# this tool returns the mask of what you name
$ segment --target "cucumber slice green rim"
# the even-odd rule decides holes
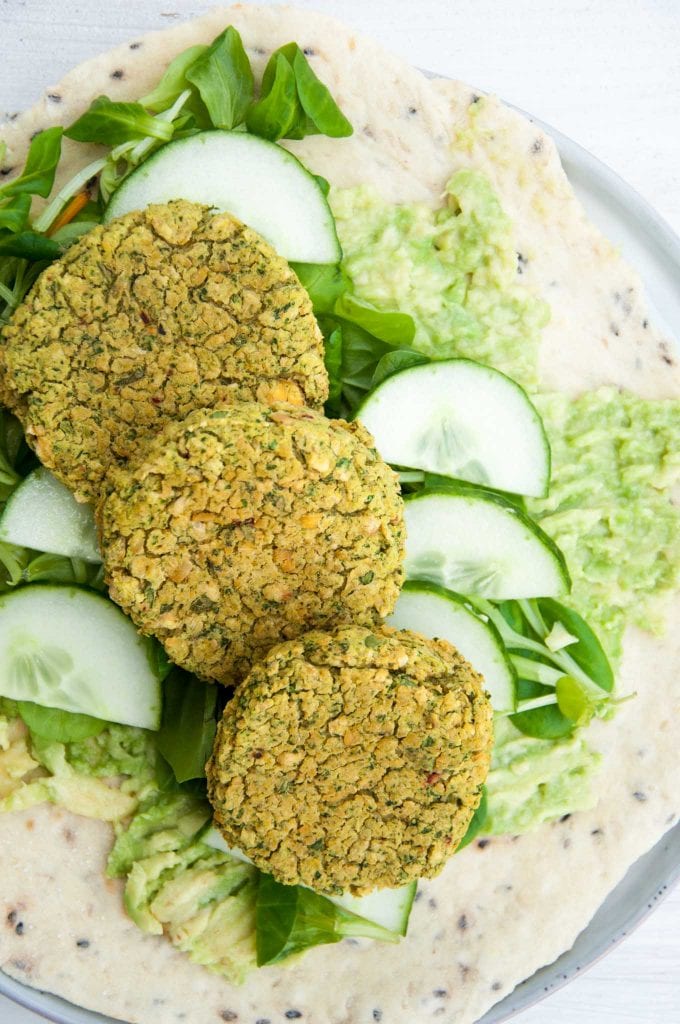
[[[0,696],[94,717],[105,721],[154,730],[159,728],[161,713],[161,687],[158,673],[154,671],[149,653],[149,642],[138,634],[132,622],[105,596],[82,587],[44,583],[28,586],[0,595]]]
[[[105,212],[105,222],[151,204],[183,199],[228,212],[259,233],[287,260],[303,263],[338,263],[342,254],[331,209],[318,180],[294,155],[281,146],[245,132],[214,129],[170,142],[149,158],[122,183],[113,195]]]
[[[92,507],[77,502],[67,487],[45,468],[41,466],[32,471],[11,494],[0,517],[0,541],[33,550],[78,559],[95,564],[102,562]]]
[[[393,613],[387,620],[387,624],[400,629],[408,629],[429,637],[448,640],[483,677],[495,712],[505,713],[516,709],[516,687],[517,675],[507,653],[500,634],[494,625],[475,612],[463,596],[430,581],[410,579],[405,582]]]
[[[430,487],[405,496],[406,554],[404,566],[407,578],[428,580],[460,594],[486,597],[493,600],[564,596],[570,589],[571,581],[563,554],[554,542],[533,520],[510,501],[498,494],[468,485],[458,486],[452,482],[446,486]]]
[[[373,435],[378,450],[387,463],[413,469],[418,469],[511,493],[542,497],[548,493],[551,461],[549,443],[542,419],[522,387],[500,371],[468,359],[449,359],[407,368],[389,377],[369,394],[354,414]]]

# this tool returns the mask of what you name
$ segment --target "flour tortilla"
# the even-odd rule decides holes
[[[470,1024],[523,979],[567,950],[629,866],[677,820],[679,796],[680,635],[669,630],[662,641],[632,628],[626,634],[618,692],[638,691],[637,699],[623,706],[613,724],[595,723],[588,738],[603,753],[603,768],[596,781],[599,806],[521,837],[497,838],[457,854],[439,878],[421,884],[407,939],[397,947],[362,942],[316,948],[289,968],[262,968],[238,989],[192,963],[163,939],[143,935],[122,911],[120,883],[104,879],[104,861],[111,842],[110,827],[45,806],[3,818],[0,827],[0,922],[14,910],[24,924],[22,934],[0,924],[0,966],[14,978],[135,1024],[218,1024],[222,1020],[275,1021],[291,1009],[313,1024],[404,1024],[436,1018]],[[134,99],[149,90],[173,55],[191,44],[208,41],[230,22],[240,31],[258,72],[272,50],[293,39],[312,52],[311,61],[356,127],[350,140],[309,139],[289,145],[311,168],[339,186],[371,183],[390,200],[438,203],[447,177],[460,166],[474,166],[489,175],[515,225],[517,249],[526,259],[524,280],[547,298],[554,312],[541,351],[542,385],[575,393],[609,382],[649,397],[680,396],[680,374],[666,342],[648,323],[639,280],[584,215],[562,171],[552,142],[528,122],[493,99],[485,104],[479,119],[485,130],[469,152],[451,148],[453,133],[470,117],[471,89],[457,82],[434,82],[332,20],[305,10],[237,6],[138,40],[76,68],[36,106],[1,131],[10,146],[9,162],[20,166],[31,133],[55,123],[69,123],[102,91],[116,99]],[[70,147],[65,178],[91,157]],[[668,623],[679,621],[680,597],[668,609]]]

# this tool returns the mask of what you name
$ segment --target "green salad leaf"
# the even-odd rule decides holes
[[[57,258],[61,254],[62,249],[59,243],[43,234],[28,230],[17,233],[0,232],[0,259],[4,256],[10,256],[29,261],[47,263]]]
[[[0,205],[0,232],[7,231],[14,233],[20,233],[26,226],[28,221],[31,205],[31,196],[26,193],[20,193],[6,201],[4,205]]]
[[[365,393],[370,389],[376,367],[384,355],[392,351],[392,347],[356,325],[331,317],[321,316],[319,322],[327,344],[332,343],[331,359],[326,362],[330,380],[330,394],[335,397],[327,403],[326,410],[330,416],[347,417],[359,404]]]
[[[558,623],[573,640],[563,648],[594,684],[610,694],[614,687],[614,674],[608,658],[597,636],[585,620],[575,611],[552,599],[545,598],[536,600],[537,609],[541,616],[541,624],[545,630],[546,639]]]
[[[0,188],[0,200],[21,194],[35,195],[47,198],[52,188],[57,167],[61,154],[61,144],[63,129],[59,127],[53,127],[42,131],[32,139],[25,164],[21,174]]]
[[[292,265],[312,301],[314,311],[324,336],[326,366],[329,376],[329,397],[326,407],[327,415],[348,417],[357,408],[365,394],[388,376],[406,367],[429,361],[428,357],[409,348],[415,333],[415,324],[409,315],[390,310],[381,310],[351,292],[351,282],[340,265],[332,264],[314,265],[301,263]]]
[[[320,264],[290,263],[292,268],[311,299],[315,314],[332,313],[336,302],[348,287],[349,282],[340,265],[336,264]]]
[[[524,734],[537,739],[555,740],[571,736],[574,730],[574,721],[564,715],[557,702],[555,688],[519,677],[517,684],[518,701],[521,708],[522,702],[538,698],[548,698],[551,702],[542,706],[513,714],[510,718],[511,723]]]
[[[270,62],[265,73],[260,99],[250,107],[247,113],[246,124],[250,132],[272,141],[291,136],[299,116],[300,107],[298,99],[295,73],[291,65],[281,53],[277,53]],[[266,87],[265,82],[273,62],[273,69]]]
[[[331,415],[335,409],[341,407],[343,386],[342,377],[342,332],[340,328],[336,328],[328,336],[325,341],[324,360],[329,379],[329,392],[325,410]]]
[[[360,327],[374,337],[393,346],[408,347],[415,338],[415,325],[413,319],[407,314],[394,311],[386,311],[379,309],[371,303],[354,295],[349,291],[345,291],[336,301],[333,312],[335,316]]]
[[[399,936],[334,904],[331,900],[304,887],[283,885],[268,875],[260,874],[256,905],[256,937],[258,966],[276,963],[316,945],[335,943],[348,936],[360,936],[395,942],[399,940]]]
[[[178,783],[205,777],[205,764],[211,752],[216,730],[216,712],[218,689],[216,685],[207,683],[177,668],[173,668],[165,680],[163,696],[163,714],[161,728],[157,735],[157,748],[172,768],[175,777]]]
[[[335,138],[348,136],[353,133],[353,128],[338,106],[328,89],[318,78],[312,69],[304,53],[296,43],[292,42],[281,47],[272,54],[263,75],[260,97],[249,109],[246,122],[249,131],[273,141],[283,138],[301,139],[311,134],[322,134]]]
[[[587,724],[593,716],[611,713],[618,702],[609,699],[615,682],[610,663],[598,638],[586,622],[572,609],[552,599],[506,601],[496,605],[479,598],[471,598],[471,604],[497,627],[518,676],[518,711],[509,717],[513,725],[526,735],[539,739],[557,740],[571,735],[575,728]]]
[[[90,563],[80,559],[47,553],[41,553],[6,543],[0,541],[0,592],[4,592],[17,586],[41,582],[77,584],[99,590],[104,590],[103,569],[101,565]]]
[[[195,62],[202,55],[208,50],[208,46],[204,44],[198,44],[183,51],[171,61],[160,81],[151,92],[139,100],[140,105],[146,109],[155,113],[159,113],[166,110],[173,105],[184,91],[193,87],[186,76],[186,72]]]
[[[304,53],[296,43],[291,43],[280,50],[292,64],[295,75],[300,103],[307,118],[307,122],[304,127],[304,135],[317,133],[336,138],[347,137],[353,134],[353,127],[340,109],[328,89],[318,78],[312,69]]]
[[[0,505],[4,502],[14,488],[33,466],[35,462],[35,457],[26,444],[23,428],[16,417],[7,410],[0,407]]]
[[[424,364],[430,361],[428,357],[414,350],[406,349],[399,349],[385,354],[377,363],[371,381],[371,389],[376,387],[385,380],[395,374],[411,367]]]
[[[488,815],[488,799],[486,787],[483,785],[481,800],[472,817],[466,833],[457,848],[457,853],[470,844],[478,835],[485,825]]]
[[[185,69],[184,74],[188,82],[195,86],[208,113],[212,125],[217,128],[232,129],[242,124],[252,99],[254,84],[252,70],[239,33],[231,26],[218,36],[208,48],[194,58]]]
[[[31,733],[47,740],[65,743],[80,741],[92,736],[96,736],[108,727],[109,723],[87,715],[73,713],[57,709],[45,707],[31,702],[22,701],[17,704],[19,714]]]
[[[75,141],[113,146],[150,137],[165,141],[172,137],[173,132],[170,124],[151,115],[138,103],[113,101],[103,95],[96,98],[85,113],[64,131],[65,136]]]
[[[565,676],[557,681],[556,688],[557,705],[564,716],[572,721],[576,727],[587,726],[594,717],[608,717],[614,713],[615,706],[622,702],[594,696],[581,682],[569,676]]]

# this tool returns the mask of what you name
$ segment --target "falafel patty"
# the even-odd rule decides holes
[[[108,464],[126,460],[136,452],[140,438],[156,432],[167,421],[234,398],[322,406],[328,393],[322,337],[312,312],[311,301],[290,267],[261,236],[226,213],[212,214],[208,208],[184,201],[176,201],[134,212],[88,233],[43,273],[2,334],[0,398],[18,415],[38,456],[82,500],[96,500]]]
[[[324,893],[352,892],[360,895],[376,887],[398,887],[418,878],[437,874],[457,847],[478,804],[489,766],[492,743],[492,715],[482,678],[449,643],[386,627],[375,631],[351,625],[329,633],[315,631],[273,648],[252,670],[225,708],[207,770],[209,795],[215,811],[215,821],[228,843],[246,853],[258,867],[285,884],[303,884]]]
[[[167,424],[136,461],[113,470],[108,479],[111,490],[98,507],[104,565],[111,596],[144,632],[158,637],[174,662],[206,678],[230,684],[242,679],[257,656],[277,642],[297,636],[311,628],[353,622],[372,626],[392,611],[401,586],[404,548],[403,508],[396,475],[380,458],[367,431],[360,424],[329,420],[313,410],[283,404],[273,407],[239,401],[217,410],[197,410],[180,423]]]

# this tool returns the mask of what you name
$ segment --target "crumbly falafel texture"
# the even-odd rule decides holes
[[[196,411],[180,423],[167,424],[136,462],[113,470],[108,479],[111,491],[98,508],[104,565],[111,596],[144,632],[158,637],[173,661],[203,677],[229,684],[241,681],[255,660],[274,644],[312,629],[354,622],[371,626],[392,612],[401,585],[404,548],[403,506],[395,473],[381,460],[367,431],[360,424],[329,420],[316,411],[286,404],[270,407],[257,403],[235,402],[216,410]]]
[[[482,678],[449,643],[386,627],[375,631],[350,625],[330,633],[316,631],[273,648],[253,669],[226,707],[207,769],[209,793],[218,826],[228,843],[246,853],[260,869],[286,884],[302,884],[328,894],[350,891],[359,895],[378,887],[399,887],[421,877],[437,875],[457,847],[478,804],[489,767],[492,743],[492,712]]]
[[[310,299],[290,267],[263,238],[227,213],[213,214],[208,208],[181,200],[134,212],[89,232],[43,273],[2,334],[0,397],[19,417],[38,456],[82,500],[96,500],[108,464],[128,460],[144,436],[155,433],[169,419],[181,419],[194,409],[212,406],[235,398],[322,406],[328,394],[322,337],[313,315]]]

